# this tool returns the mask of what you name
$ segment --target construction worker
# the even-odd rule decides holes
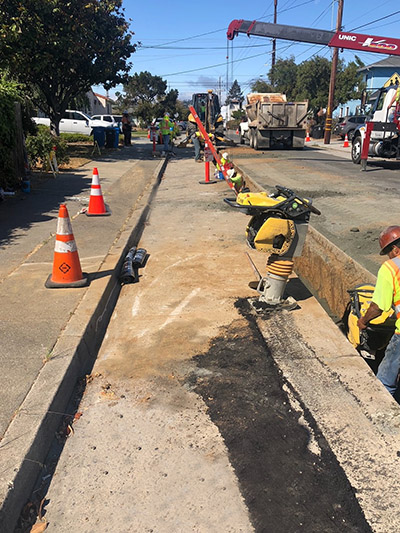
[[[357,324],[360,330],[365,330],[369,322],[383,313],[388,311],[394,306],[396,314],[395,332],[390,341],[385,351],[385,355],[378,368],[377,377],[393,396],[396,391],[399,379],[400,361],[400,226],[390,226],[381,233],[379,239],[379,243],[381,250],[379,255],[388,255],[389,259],[385,261],[378,271],[377,280],[371,303],[364,316],[358,319]]]
[[[131,120],[127,111],[126,110],[123,114],[121,122],[122,124],[122,130],[124,137],[124,146],[128,146],[131,145],[131,138],[132,124]]]
[[[249,190],[246,186],[245,182],[241,174],[237,173],[235,169],[231,167],[231,169],[227,171],[227,173],[228,177],[233,184],[234,188],[237,193],[244,192],[248,192]]]
[[[188,117],[187,137],[191,139],[193,143],[195,152],[195,162],[202,162],[202,160],[200,152],[201,148],[200,143],[200,134],[198,131],[198,126],[191,112]]]
[[[229,160],[229,156],[228,152],[223,152],[225,153],[222,153],[220,161],[221,161],[221,166],[220,166],[218,162],[216,164],[216,173],[215,177],[218,179],[223,180],[224,176],[221,168],[222,165],[226,171],[233,168],[233,163]]]
[[[169,113],[165,113],[163,118],[160,124],[160,131],[162,135],[164,145],[162,155],[166,155],[171,150],[170,146],[170,142],[172,131],[173,133],[174,126],[173,122],[170,120],[170,116]]]

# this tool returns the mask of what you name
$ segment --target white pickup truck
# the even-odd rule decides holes
[[[115,122],[114,124],[104,120],[93,119],[88,115],[80,111],[74,110],[66,110],[60,122],[59,127],[60,133],[77,133],[87,135],[92,135],[94,127],[102,127],[107,128],[119,125]],[[50,126],[50,118],[46,117],[32,117],[32,119],[36,124],[40,124]]]

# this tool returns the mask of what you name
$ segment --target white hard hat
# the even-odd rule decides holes
[[[235,169],[229,169],[227,172],[228,177],[231,178],[233,177],[235,173]]]
[[[225,152],[222,154],[222,158],[227,159],[229,158],[229,156],[228,152]]]

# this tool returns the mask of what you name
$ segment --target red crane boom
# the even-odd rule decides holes
[[[325,45],[332,47],[362,51],[387,54],[400,56],[400,39],[348,32],[335,32],[323,30],[286,25],[243,20],[233,20],[228,27],[227,36],[230,41],[240,33],[271,38]]]

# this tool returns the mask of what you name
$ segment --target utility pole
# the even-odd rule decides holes
[[[275,66],[276,54],[276,39],[273,39],[272,42],[272,57],[271,66],[273,67]],[[273,23],[276,24],[277,22],[277,0],[274,0],[274,18]]]
[[[226,97],[227,97],[229,89],[229,40],[227,40],[227,44],[226,59]]]
[[[332,61],[330,83],[329,89],[328,104],[326,114],[325,127],[324,140],[324,144],[330,144],[332,125],[332,113],[334,98],[334,94],[336,79],[338,59],[339,49],[334,47]],[[341,31],[342,25],[343,8],[344,0],[338,0],[338,10],[336,28],[336,32]]]
[[[222,92],[222,87],[221,76],[219,76],[218,83],[218,95],[220,104],[221,104]]]

